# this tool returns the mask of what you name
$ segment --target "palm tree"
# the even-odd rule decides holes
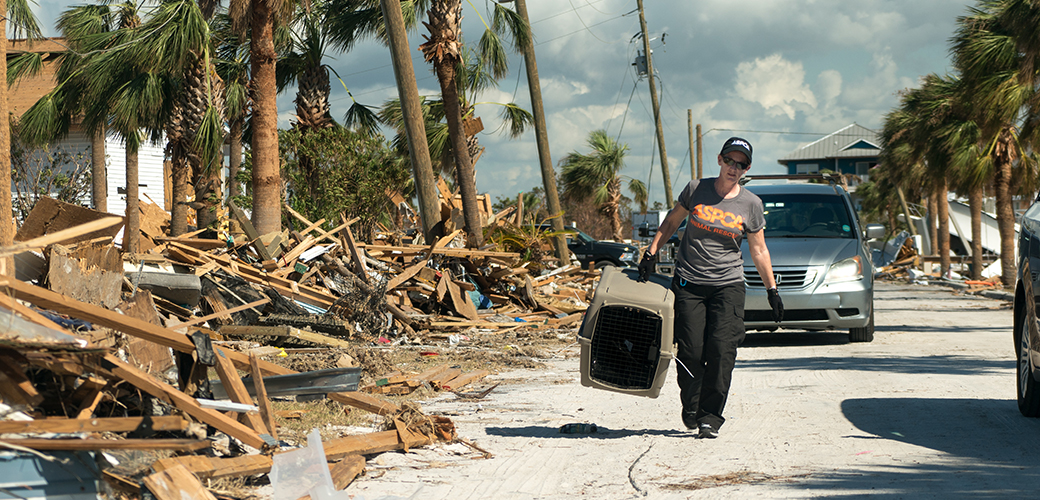
[[[234,30],[245,40],[247,31],[250,45],[251,87],[251,99],[252,111],[250,121],[251,132],[253,208],[252,223],[261,235],[281,231],[282,182],[280,173],[277,128],[277,94],[275,34],[275,25],[290,15],[292,6],[290,2],[277,2],[273,0],[232,0],[229,7],[229,14]]]
[[[902,93],[900,107],[886,115],[881,135],[883,144],[881,159],[882,168],[900,172],[900,181],[895,187],[910,190],[915,186],[925,186],[930,196],[936,200],[939,227],[937,232],[941,274],[946,275],[950,266],[948,202],[947,157],[945,150],[933,140],[943,123],[934,119],[934,112],[951,96],[944,94],[937,82],[942,79],[934,74],[923,79],[922,88],[912,89]]]
[[[229,123],[228,141],[229,145],[228,197],[232,198],[242,195],[241,185],[237,180],[242,160],[242,150],[249,105],[248,84],[249,80],[248,41],[241,39],[238,33],[231,29],[231,23],[227,14],[217,14],[212,23],[212,30],[216,39],[223,41],[217,48],[216,70],[225,83],[225,97],[226,117]]]
[[[320,32],[328,47],[344,52],[349,52],[357,42],[374,37],[385,45],[389,45],[385,24],[382,14],[382,2],[378,0],[325,0]],[[369,106],[357,102],[347,88],[348,94],[353,102],[344,117],[344,126],[369,135],[378,133],[379,119]],[[416,25],[422,13],[428,9],[431,0],[405,0],[400,3],[405,28],[410,29]]]
[[[141,22],[135,11],[127,10],[120,29],[89,37],[83,47],[91,55],[83,59],[81,69],[84,76],[86,92],[83,96],[83,120],[85,128],[94,129],[106,125],[121,136],[125,145],[126,215],[126,252],[139,253],[139,220],[138,151],[144,140],[159,144],[163,138],[163,123],[169,119],[177,88],[163,64],[157,64],[153,57],[142,57],[138,54],[121,51],[118,47],[131,47],[140,35]]]
[[[603,130],[597,130],[590,133],[587,144],[591,150],[589,153],[570,152],[561,162],[561,179],[565,196],[580,200],[592,199],[600,208],[600,212],[610,220],[613,238],[618,242],[623,239],[620,211],[622,176],[620,172],[624,167],[624,158],[628,150],[628,146],[619,144]],[[644,204],[648,198],[645,184],[638,180],[630,178],[628,184],[629,189],[637,203]]]
[[[456,78],[458,65],[462,60],[462,44],[461,29],[462,11],[461,0],[435,0],[428,12],[429,21],[426,25],[430,33],[426,43],[419,46],[426,60],[433,64],[441,90],[444,106],[444,110],[456,172],[456,182],[462,198],[465,227],[471,247],[481,247],[483,237],[479,212],[476,199],[475,172],[466,139],[466,135],[462,127],[462,112]]]
[[[85,5],[72,7],[61,14],[56,25],[70,50],[60,55],[56,76],[58,83],[54,89],[42,98],[24,114],[20,130],[23,137],[29,144],[38,145],[61,139],[68,135],[70,125],[81,114],[83,102],[80,97],[85,91],[87,75],[80,71],[85,59],[76,52],[88,52],[83,48],[87,39],[93,36],[136,25],[139,21],[136,4],[126,2],[115,5]],[[85,131],[91,138],[92,188],[92,201],[96,210],[107,211],[107,185],[105,141],[107,123],[102,122]],[[15,62],[15,66],[28,72],[42,66],[42,61],[33,60],[41,54],[22,54]]]
[[[1028,129],[1026,137],[1037,136],[1035,125],[1040,107],[1035,89],[1039,82],[1040,47],[1037,43],[1037,26],[1028,24],[1040,17],[1040,8],[1028,0],[988,0],[969,10],[969,15],[958,18],[958,28],[951,42],[955,65],[965,81],[966,94],[972,96],[973,115],[980,128],[981,157],[987,159],[982,165],[992,165],[991,169],[997,206],[998,230],[1000,234],[1002,282],[1006,286],[1013,286],[1016,275],[1012,179],[1035,179],[1035,164],[1027,153],[1027,146],[1020,138],[1018,124],[1025,123]],[[1036,187],[1019,184],[1016,188],[1035,191]]]
[[[467,138],[463,125],[463,118],[469,113],[462,105],[460,89],[465,88],[467,77],[480,75],[465,75],[462,33],[461,29],[462,11],[461,0],[435,0],[428,12],[429,22],[425,24],[430,34],[420,48],[427,62],[432,63],[438,78],[452,157],[455,163],[456,181],[462,200],[466,229],[472,245],[479,246],[483,238],[481,224],[476,202],[475,174],[473,160],[474,149],[480,147]],[[507,69],[505,52],[498,36],[498,31],[508,29],[517,47],[522,47],[529,38],[529,29],[514,11],[496,8],[496,22],[485,30],[479,45],[479,63],[492,78],[500,78],[506,74]]]
[[[970,110],[971,96],[966,94],[964,80],[956,76],[948,76],[939,84],[945,86],[947,94],[954,97],[942,112],[945,113],[944,126],[937,138],[948,152],[952,174],[950,178],[954,183],[954,189],[961,194],[967,193],[971,218],[971,279],[980,280],[983,265],[982,254],[982,208],[985,186],[989,183],[992,176],[992,162],[984,153],[981,138],[981,131]]]
[[[459,65],[460,80],[465,83],[460,90],[459,96],[465,117],[473,116],[476,104],[491,104],[501,106],[500,118],[503,124],[502,130],[513,139],[519,138],[526,131],[533,121],[533,116],[515,103],[505,103],[489,102],[474,103],[471,97],[479,94],[495,85],[496,81],[481,64],[471,51],[463,50],[464,64]],[[423,99],[422,110],[431,158],[438,160],[435,164],[440,174],[454,176],[454,166],[452,155],[449,130],[445,122],[444,99]],[[407,149],[407,138],[404,131],[404,122],[399,99],[389,99],[383,106],[379,113],[379,120],[398,131],[393,141],[394,146],[403,152]],[[467,141],[467,148],[472,158],[482,149],[475,136],[468,136]]]

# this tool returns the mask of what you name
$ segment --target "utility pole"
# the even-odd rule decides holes
[[[408,48],[408,41],[401,7],[400,0],[380,0],[392,57],[392,61],[409,145],[410,160],[415,178],[423,230],[424,241],[428,244],[435,241],[434,227],[440,219],[440,204],[431,162],[415,77]]]
[[[660,106],[654,78],[654,68],[651,55],[650,44],[643,6],[643,0],[637,0],[638,9],[644,48],[644,54],[646,58],[649,84],[658,145],[660,155],[667,209],[671,209],[674,203],[671,182],[663,132],[660,116]]]
[[[692,109],[688,109],[688,123],[689,145],[691,168],[691,179],[697,179],[694,155],[695,151],[694,130],[692,115]]]
[[[515,0],[516,10],[529,30],[528,41],[523,48],[525,63],[534,119],[535,133],[543,184],[548,210],[551,216],[559,216],[551,219],[553,231],[558,236],[554,237],[557,256],[560,260],[561,267],[568,264],[570,260],[566,237],[563,233],[564,224],[554,170],[551,158],[538,72],[530,23],[526,6],[526,0]]]
[[[702,167],[703,163],[702,148],[702,133],[701,124],[696,124],[696,153],[697,173],[696,178],[699,179],[703,178],[703,171]]]

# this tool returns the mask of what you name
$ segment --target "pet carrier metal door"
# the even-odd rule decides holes
[[[636,270],[606,267],[581,327],[578,339],[581,346],[581,384],[585,386],[628,394],[656,398],[665,380],[669,363],[675,352],[672,333],[674,296],[669,288],[670,278],[656,274],[648,283],[638,283]]]

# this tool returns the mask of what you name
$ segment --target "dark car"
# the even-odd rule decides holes
[[[567,239],[568,249],[580,262],[583,268],[588,268],[591,262],[597,269],[607,266],[624,267],[635,267],[638,263],[639,255],[637,246],[603,240],[597,240],[573,226],[564,226],[564,232]],[[544,231],[552,231],[551,224],[540,224],[539,228]]]
[[[1040,270],[1040,202],[1036,202],[1021,216],[1018,246],[1017,281],[1014,299],[1014,341],[1017,358],[1017,395],[1020,412],[1027,417],[1040,417],[1040,335],[1036,304],[1040,290],[1039,274]]]

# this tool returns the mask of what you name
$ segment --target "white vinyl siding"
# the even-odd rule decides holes
[[[117,215],[125,215],[125,150],[121,137],[110,131],[106,138],[107,211]],[[141,146],[139,153],[139,187],[140,199],[146,201],[150,199],[164,209],[164,175],[163,171],[164,151],[162,145],[154,145],[147,142]],[[85,159],[89,164],[91,152],[91,140],[83,131],[77,129],[70,132],[66,138],[52,145],[51,150],[64,149],[71,154],[81,153],[85,155]],[[89,188],[84,202],[91,207]]]

